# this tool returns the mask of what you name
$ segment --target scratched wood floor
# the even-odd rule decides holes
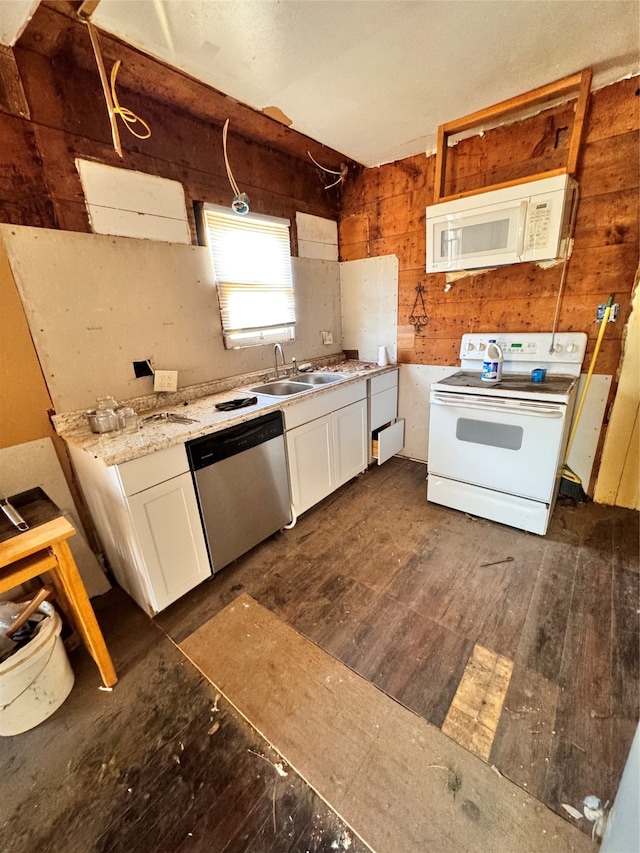
[[[299,519],[294,528],[276,536],[158,617],[158,622],[178,643],[243,590],[373,683],[436,726],[441,727],[476,643],[514,662],[512,675],[488,761],[508,777],[563,816],[562,802],[580,808],[584,796],[594,793],[604,801],[613,799],[640,713],[638,651],[639,513],[632,511],[564,500],[555,510],[548,535],[540,537],[425,502],[425,466],[396,458],[356,479]]]
[[[0,846],[4,853],[34,851],[200,851],[190,834],[195,826],[207,828],[207,853],[242,851],[293,853],[364,849],[317,796],[293,773],[281,779],[267,761],[278,761],[262,740],[238,717],[174,646],[243,591],[432,724],[441,728],[476,643],[513,662],[513,670],[488,762],[563,816],[562,802],[579,807],[585,794],[613,799],[638,717],[638,513],[588,504],[558,506],[548,536],[539,537],[425,503],[424,465],[395,458],[355,480],[303,516],[293,529],[274,536],[151,621],[117,589],[94,603],[121,679],[113,693],[100,692],[95,668],[81,647],[71,654],[77,683],[68,700],[44,725],[14,738],[0,738],[0,765],[4,771],[0,801]]]

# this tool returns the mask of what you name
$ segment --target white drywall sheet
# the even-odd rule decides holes
[[[422,462],[428,462],[429,419],[430,409],[429,397],[431,384],[457,371],[458,367],[403,364],[400,371],[398,418],[405,418],[405,447],[399,455]]]
[[[299,212],[296,212],[296,228],[299,257],[338,261],[338,233],[337,222],[325,218]]]
[[[14,46],[29,21],[36,10],[40,0],[0,0],[0,44],[8,46]]]
[[[75,527],[77,534],[68,540],[71,550],[89,596],[100,595],[108,591],[111,587],[95,556],[89,547],[75,509],[75,505],[61,467],[51,439],[45,438],[6,448],[0,449],[0,465],[2,472],[2,489],[8,495],[14,495],[32,488],[41,487],[47,495],[63,512]]]
[[[157,176],[76,158],[76,165],[81,179],[90,220],[94,233],[124,236],[179,243],[191,243],[191,236],[187,216],[184,189],[180,182]]]
[[[397,356],[398,258],[394,255],[378,257],[340,263],[340,282],[342,306],[342,320],[343,348],[358,350],[360,359],[377,362],[380,345],[387,347],[390,363],[396,363]]]
[[[0,225],[0,237],[4,242],[52,400],[58,413],[94,407],[96,398],[109,393],[121,401],[153,392],[151,378],[135,379],[132,361],[150,358],[157,369],[178,370],[178,388],[274,367],[273,345],[236,350],[225,350],[209,252],[203,247],[16,226]],[[307,359],[334,354],[342,350],[340,308],[339,263],[294,257],[292,263],[296,309],[296,340],[283,348],[288,363],[294,354],[300,363]],[[332,330],[334,345],[322,345],[322,330]]]
[[[589,484],[599,439],[608,396],[613,376],[593,374],[590,383],[567,462],[572,471],[581,479],[584,490],[588,489]],[[585,383],[586,375],[582,374],[579,382],[574,413],[574,419],[577,412],[578,405]]]

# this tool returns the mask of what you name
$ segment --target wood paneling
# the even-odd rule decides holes
[[[467,331],[540,331],[551,327],[561,275],[560,264],[545,270],[534,264],[521,264],[459,278],[445,294],[445,274],[427,275],[425,269],[424,207],[433,199],[434,157],[414,157],[349,176],[343,198],[342,223],[365,219],[370,233],[368,242],[352,228],[340,226],[340,258],[350,259],[394,252],[399,257],[399,325],[406,325],[418,282],[425,284],[429,327],[416,337],[414,351],[403,349],[401,360],[414,363],[456,364],[458,336]],[[560,329],[586,331],[593,347],[598,329],[594,321],[596,308],[613,291],[621,308],[621,318],[607,329],[608,352],[603,351],[597,372],[616,373],[620,354],[620,345],[638,258],[638,106],[637,77],[592,94],[578,178],[581,190],[574,242],[560,314]],[[562,131],[572,120],[574,107],[560,106],[523,121],[490,130],[483,135],[459,141],[451,161],[449,180],[458,189],[466,189],[554,167],[556,158],[566,157],[566,135]]]
[[[145,119],[153,129],[150,140],[137,140],[121,125],[123,160],[113,149],[108,117],[87,28],[75,18],[72,3],[41,3],[15,48],[16,64],[31,113],[31,121],[0,115],[0,120],[8,129],[0,144],[0,200],[3,220],[22,225],[43,225],[69,230],[90,231],[82,190],[74,162],[79,157],[180,181],[184,185],[193,241],[197,242],[192,201],[228,204],[232,196],[223,160],[222,125],[230,117],[229,155],[238,185],[249,194],[252,210],[295,220],[296,210],[336,220],[341,189],[325,191],[322,175],[307,156],[307,149],[331,168],[355,164],[304,136],[112,38],[100,32],[101,48],[108,66],[117,59],[124,61],[117,81],[120,102]]]
[[[460,336],[467,332],[547,331],[552,327],[562,272],[560,263],[545,269],[529,262],[456,278],[445,292],[446,275],[425,273],[425,207],[433,202],[435,156],[415,156],[374,169],[366,169],[348,177],[344,191],[340,228],[340,258],[346,260],[393,253],[399,258],[398,327],[407,327],[417,284],[424,284],[429,325],[413,338],[413,347],[405,337],[398,357],[402,363],[457,365]],[[619,321],[608,326],[595,372],[617,376],[639,251],[638,193],[640,170],[638,77],[591,94],[585,137],[577,172],[580,195],[574,238],[559,315],[558,330],[586,332],[589,340],[585,364],[589,362],[597,336],[596,309],[613,293],[620,306]],[[575,103],[556,107],[522,121],[488,130],[482,135],[460,140],[448,162],[446,193],[454,193],[533,174],[560,166],[566,161],[568,136],[565,130],[573,121]],[[352,226],[354,222],[366,222],[367,236]],[[613,381],[610,402],[617,390]]]

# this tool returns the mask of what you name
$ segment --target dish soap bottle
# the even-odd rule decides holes
[[[481,380],[489,384],[495,384],[500,381],[502,377],[503,353],[501,348],[495,339],[490,339],[488,345],[485,359],[482,366]]]

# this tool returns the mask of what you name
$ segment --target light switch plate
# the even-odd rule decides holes
[[[323,343],[324,345],[328,345],[333,344],[333,336],[331,331],[322,331],[322,335]]]
[[[162,370],[155,370],[154,377],[154,392],[173,392],[177,391],[178,371]]]

